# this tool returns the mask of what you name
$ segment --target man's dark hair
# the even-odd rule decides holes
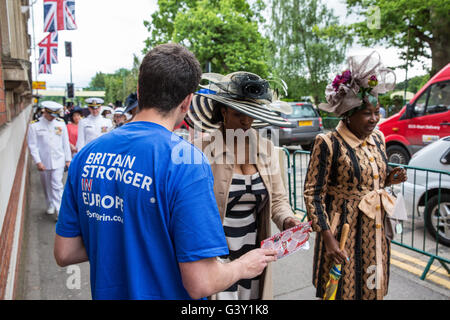
[[[141,64],[139,75],[138,105],[140,110],[148,108],[155,108],[161,113],[166,115],[180,104],[186,96],[196,91],[200,82],[202,71],[199,63],[194,54],[184,47],[178,44],[172,43],[157,46],[146,54]]]

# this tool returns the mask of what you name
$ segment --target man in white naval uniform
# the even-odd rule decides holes
[[[27,139],[30,152],[33,159],[39,171],[47,203],[47,214],[53,214],[59,211],[64,187],[63,180],[64,168],[69,166],[71,161],[71,154],[67,128],[64,121],[58,117],[59,113],[63,108],[63,106],[53,101],[45,101],[41,103],[43,110],[43,114],[38,120],[32,121],[29,127]]]
[[[112,121],[101,116],[101,107],[104,101],[100,98],[89,98],[85,100],[89,107],[90,115],[83,119],[79,122],[78,127],[77,150],[79,151],[87,144],[98,137],[108,132],[113,129],[113,125]]]

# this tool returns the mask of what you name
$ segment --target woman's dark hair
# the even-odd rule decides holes
[[[181,45],[172,43],[155,46],[144,58],[140,67],[138,83],[139,87],[138,92],[138,101],[139,109],[155,108],[161,113],[167,115],[171,110],[175,108],[190,94],[196,90],[200,82],[202,71],[199,63],[195,56],[191,52]]]
[[[212,110],[211,123],[216,124],[224,121],[224,119],[221,110],[223,108],[229,108],[224,104],[216,101],[212,101]]]
[[[82,118],[83,114],[81,109],[73,109],[69,114],[69,118],[70,122],[74,123],[72,122],[74,122],[73,119],[73,115],[76,113],[78,113]]]

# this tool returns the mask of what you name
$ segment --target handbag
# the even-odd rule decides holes
[[[385,220],[385,229],[386,237],[390,240],[394,239],[395,234],[401,234],[403,230],[402,221],[408,220],[406,208],[403,196],[401,193],[396,196],[396,201],[393,212],[392,216],[386,215]]]

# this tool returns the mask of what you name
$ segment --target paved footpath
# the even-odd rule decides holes
[[[24,233],[21,263],[19,274],[20,285],[18,290],[17,299],[26,300],[64,300],[91,299],[89,280],[89,264],[85,263],[72,267],[62,268],[57,265],[54,258],[53,251],[56,221],[54,216],[46,214],[45,200],[39,177],[37,170],[32,165],[30,180],[31,186],[31,191]],[[76,281],[75,276],[80,275],[80,281]]]
[[[314,250],[314,232],[310,239],[310,249],[307,251],[301,251],[285,258],[280,259],[275,263],[273,279],[274,279],[274,298],[285,300],[310,300],[315,299],[315,289],[312,284],[312,265]],[[435,284],[428,280],[422,281],[418,276],[406,271],[391,264],[391,273],[388,294],[385,298],[387,300],[450,300],[450,290],[442,286]],[[398,250],[398,247],[393,245],[392,250]]]
[[[55,218],[45,213],[45,200],[37,171],[32,168],[31,175],[31,192],[25,228],[21,264],[19,274],[19,288],[17,298],[25,300],[66,300],[91,299],[89,280],[89,267],[88,263],[62,268],[56,265],[53,255],[53,247],[55,232]],[[314,240],[313,234],[310,241],[311,247],[308,251],[299,252],[275,262],[273,279],[275,299],[290,300],[315,300],[315,290],[311,283],[312,275],[312,264]],[[392,300],[450,300],[450,290],[429,280],[421,281],[419,277],[391,264],[391,277],[389,293],[385,299]],[[277,227],[273,226],[274,233]]]

